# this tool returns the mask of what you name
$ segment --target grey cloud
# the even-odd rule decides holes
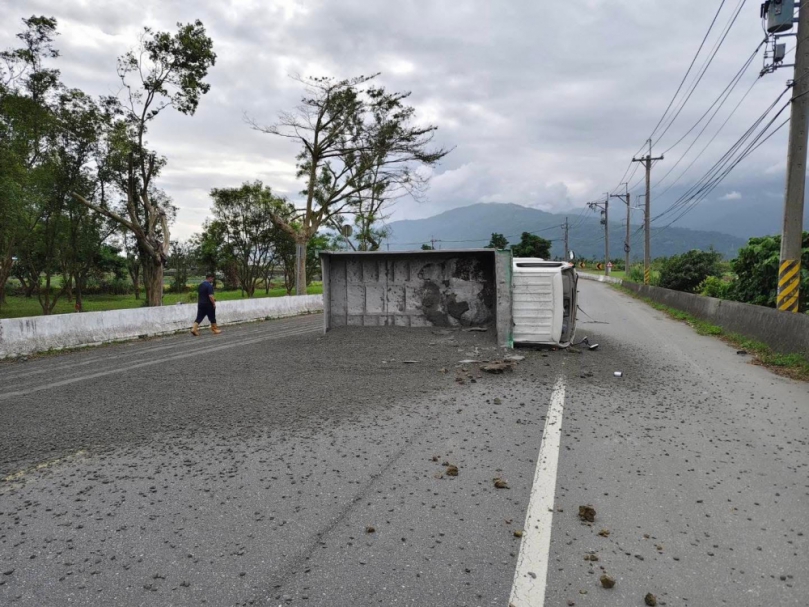
[[[422,217],[457,206],[483,201],[515,202],[553,211],[570,210],[616,186],[628,163],[661,116],[719,3],[694,0],[675,2],[638,2],[634,0],[585,0],[565,6],[551,2],[470,0],[463,2],[341,0],[242,2],[101,2],[13,0],[0,6],[0,35],[10,42],[21,17],[36,13],[52,14],[61,20],[61,68],[66,82],[100,95],[117,89],[114,58],[135,44],[138,30],[144,25],[171,30],[176,22],[201,18],[213,38],[219,60],[209,76],[212,87],[193,119],[168,112],[157,121],[148,140],[170,160],[163,184],[181,209],[176,234],[187,236],[201,223],[209,189],[259,179],[293,199],[301,188],[294,178],[294,144],[252,131],[241,119],[244,111],[264,123],[272,123],[279,111],[293,108],[303,91],[287,74],[350,76],[381,71],[380,82],[391,89],[413,91],[411,99],[422,117],[440,126],[435,143],[456,148],[435,172],[427,202],[399,201],[394,218]],[[717,96],[762,37],[756,7],[747,7],[688,106],[656,151],[673,144]],[[780,72],[761,80],[725,130],[679,185],[657,201],[668,205],[724,152],[781,90],[788,75]],[[756,152],[706,205],[726,192],[782,178],[785,138],[783,131]],[[712,134],[755,76],[758,60],[707,134]],[[655,179],[663,177],[689,143],[687,139],[655,169]],[[77,38],[80,24],[101,31],[96,45],[81,44]],[[701,145],[670,175],[669,183],[689,162]]]

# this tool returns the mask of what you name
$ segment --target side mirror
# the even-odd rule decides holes
[[[575,259],[575,253],[572,249],[570,252],[569,250],[569,259],[572,263]]]

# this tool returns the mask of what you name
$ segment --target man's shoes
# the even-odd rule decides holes
[[[212,323],[211,326],[211,332],[217,335],[222,333],[223,332],[219,329],[218,328],[216,323]]]
[[[191,334],[195,336],[199,336],[199,323],[195,322],[194,322],[191,330]]]

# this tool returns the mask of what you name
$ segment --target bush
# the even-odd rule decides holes
[[[640,284],[644,284],[644,266],[641,264],[635,264],[630,266],[630,270],[626,278],[632,282]]]
[[[644,263],[635,263],[630,266],[630,271],[626,276],[626,280],[640,284],[644,284]],[[659,286],[659,273],[654,268],[654,263],[650,268],[650,286]]]
[[[732,295],[734,287],[734,280],[729,280],[725,278],[721,278],[716,276],[709,276],[698,286],[698,292],[702,295],[722,299],[732,299]]]
[[[734,298],[739,301],[776,308],[777,290],[780,256],[781,236],[772,236],[751,238],[746,246],[739,250],[738,257],[731,263],[738,278],[734,291]],[[801,292],[805,294],[809,288],[809,232],[803,232],[802,248]],[[809,311],[809,299],[804,295],[801,299],[800,311]]]
[[[717,252],[711,249],[707,251],[694,250],[669,258],[663,264],[661,269],[659,286],[670,289],[687,292],[696,292],[702,282],[710,276],[722,276],[720,267],[721,255]]]

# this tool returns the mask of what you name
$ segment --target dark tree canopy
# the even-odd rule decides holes
[[[542,238],[529,232],[522,232],[520,244],[512,245],[511,249],[514,257],[532,257],[548,259],[550,256],[551,241]]]
[[[499,233],[492,233],[491,238],[489,244],[484,248],[490,248],[500,250],[505,250],[509,245],[508,241],[504,235]]]
[[[682,254],[673,256],[665,261],[661,269],[659,286],[670,289],[689,292],[696,292],[699,285],[710,276],[721,276],[720,264],[721,254],[713,250],[705,251],[693,250]]]

